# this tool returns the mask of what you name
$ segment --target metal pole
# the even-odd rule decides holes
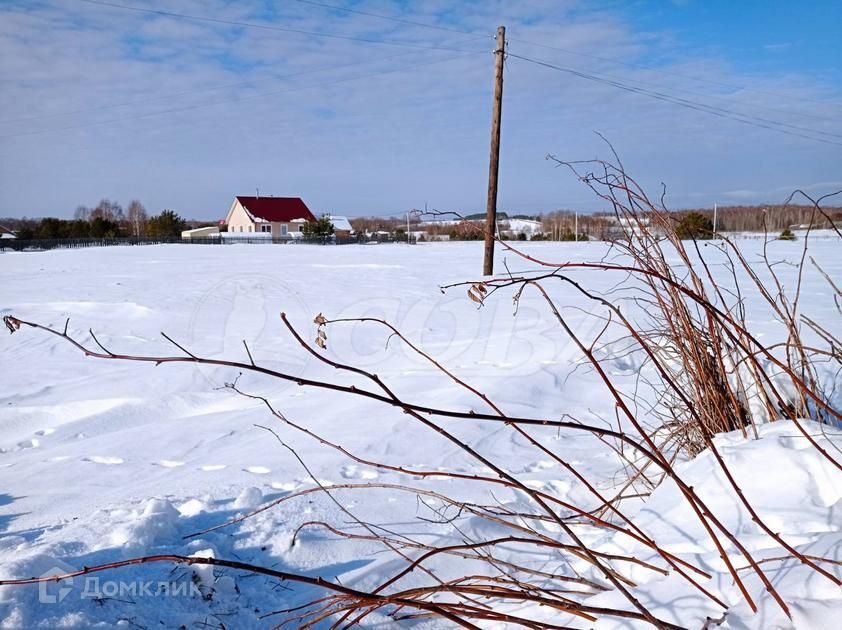
[[[715,202],[714,206],[713,223],[713,234],[715,235],[717,231],[717,205]]]

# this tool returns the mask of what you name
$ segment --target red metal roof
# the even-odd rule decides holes
[[[271,222],[289,222],[299,218],[309,221],[317,221],[301,198],[295,197],[263,197],[237,196],[236,198],[247,210],[252,216]]]

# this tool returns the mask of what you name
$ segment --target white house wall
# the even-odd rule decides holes
[[[257,229],[254,222],[249,214],[243,207],[239,200],[235,199],[229,211],[226,221],[229,233],[254,233]]]

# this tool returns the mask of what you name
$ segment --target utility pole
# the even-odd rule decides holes
[[[713,233],[714,237],[716,235],[717,227],[717,205],[715,202],[714,206],[713,219]]]
[[[486,226],[483,272],[484,275],[493,275],[493,268],[494,246],[496,230],[496,220],[500,140],[501,118],[503,83],[503,71],[505,48],[505,26],[499,26],[497,31],[495,57],[495,82],[491,134]]]

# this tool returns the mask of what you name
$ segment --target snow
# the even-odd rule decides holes
[[[220,238],[219,226],[206,226],[183,231],[181,233],[181,239],[202,238]]]
[[[524,233],[529,236],[543,232],[542,224],[540,221],[524,219],[508,219],[508,220],[500,222],[502,229],[506,229],[517,234]]]
[[[350,222],[347,217],[338,215],[327,215],[333,226],[336,231],[345,231],[352,232],[353,228]]]
[[[238,239],[264,239],[271,240],[273,237],[271,232],[265,232],[257,231],[255,232],[221,232],[220,235],[224,240],[235,241]]]
[[[29,328],[0,338],[0,472],[0,578],[50,575],[133,556],[165,553],[234,559],[312,575],[362,588],[374,586],[406,564],[370,541],[341,541],[318,526],[296,529],[308,520],[348,524],[348,516],[321,491],[286,502],[227,528],[187,537],[302,489],[356,483],[383,483],[368,496],[353,490],[330,491],[343,507],[361,519],[441,545],[471,534],[494,535],[493,524],[466,516],[451,524],[415,520],[415,516],[433,517],[412,495],[387,486],[408,481],[399,473],[361,464],[276,421],[261,402],[224,389],[239,373],[223,367],[126,363],[88,359],[64,341]],[[524,292],[515,317],[509,296],[495,296],[481,310],[459,290],[441,293],[439,285],[480,277],[482,243],[430,243],[413,246],[192,247],[171,245],[0,254],[4,314],[62,327],[87,340],[89,327],[106,348],[130,354],[174,354],[161,330],[199,356],[246,360],[243,338],[257,362],[302,377],[360,384],[315,361],[287,334],[278,317],[282,310],[308,341],[315,337],[314,317],[385,317],[425,350],[513,414],[554,417],[567,413],[583,419],[613,416],[613,403],[535,293]],[[220,627],[273,627],[283,616],[258,619],[262,614],[303,604],[322,592],[236,571],[155,563],[98,574],[97,590],[84,578],[41,586],[0,587],[0,627]],[[760,608],[756,615],[746,606],[715,549],[668,480],[648,498],[627,507],[661,546],[713,574],[707,585],[730,604],[722,628],[831,628],[842,615],[842,593],[831,582],[794,560],[772,560],[782,552],[724,492],[721,470],[709,451],[678,465],[684,477],[765,564],[769,577],[793,608],[793,622],[784,617],[751,571],[741,571]],[[717,437],[717,445],[739,484],[765,521],[801,552],[842,561],[842,475],[810,446],[790,422],[763,425],[755,441],[734,433]],[[436,471],[488,472],[449,442],[395,410],[365,400],[245,374],[236,383],[241,390],[267,397],[286,417],[342,445],[361,458]],[[377,372],[399,395],[441,407],[478,410],[477,399],[457,387],[376,324],[329,326],[327,357]],[[593,499],[567,471],[533,452],[504,426],[465,420],[446,426],[529,485],[585,506]],[[674,573],[665,576],[636,565],[617,567],[638,584],[635,594],[662,619],[697,629],[723,613]],[[540,433],[592,478],[611,479],[618,461],[599,442],[578,431]],[[841,331],[831,288],[817,272],[806,273],[802,293],[806,311],[838,336]],[[605,243],[535,243],[519,245],[550,260],[598,259],[605,254]],[[615,532],[590,533],[590,547],[656,562],[654,552]],[[571,325],[593,331],[592,306],[559,287],[551,287]],[[842,277],[839,242],[828,238],[814,242],[809,253],[833,279]],[[410,480],[414,486],[465,497],[477,492],[472,482],[432,477]],[[783,334],[772,313],[758,308],[751,324],[753,333],[770,342]],[[633,389],[640,365],[628,356],[609,365],[619,385]],[[841,433],[806,422],[807,430],[832,454],[842,447]],[[527,499],[512,492],[484,490],[475,500],[527,506]],[[520,613],[576,628],[592,625],[535,608]],[[770,255],[794,261],[801,255],[800,243],[770,243]],[[617,591],[590,597],[589,604],[628,607]],[[591,287],[607,290],[617,278],[580,270]],[[594,628],[637,628],[631,620],[602,618]],[[271,427],[307,464],[314,478],[264,427]],[[142,584],[167,585],[168,596],[148,596]],[[745,241],[749,260],[756,260],[762,242]],[[529,267],[509,254],[506,261],[514,273]],[[433,565],[444,575],[453,573],[452,558]],[[414,628],[444,628],[450,624],[418,620]],[[535,557],[536,566],[561,566],[559,559]],[[792,287],[794,270],[781,265],[783,281]],[[373,614],[366,622],[388,627],[390,619]],[[584,562],[573,563],[585,576],[595,576]],[[827,564],[824,568],[842,576],[842,566]],[[118,585],[124,595],[107,596]],[[735,564],[742,557],[728,546]]]

